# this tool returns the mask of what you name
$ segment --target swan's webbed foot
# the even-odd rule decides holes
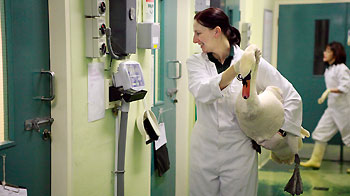
[[[293,174],[291,178],[283,190],[289,193],[294,196],[295,195],[299,195],[303,193],[303,186],[301,177],[299,169],[300,161],[298,154],[295,154],[295,168]]]

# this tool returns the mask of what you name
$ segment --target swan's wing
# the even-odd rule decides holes
[[[275,86],[268,86],[265,90],[264,92],[268,92],[270,93],[283,104],[283,100],[282,93],[283,93],[281,89]]]

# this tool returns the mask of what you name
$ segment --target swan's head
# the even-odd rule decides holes
[[[240,65],[239,69],[240,75],[243,85],[242,93],[242,97],[245,99],[248,99],[250,95],[250,86],[251,74],[254,70],[256,66],[256,56],[255,58],[256,46],[254,45],[250,45],[244,52],[240,60]]]
[[[251,72],[244,78],[243,79],[241,75],[238,76],[239,81],[240,80],[241,80],[243,85],[242,90],[242,96],[244,99],[248,99],[250,96],[250,84],[251,76]]]

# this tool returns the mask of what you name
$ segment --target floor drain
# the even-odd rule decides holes
[[[327,187],[314,187],[314,191],[315,190],[328,191],[330,189]]]

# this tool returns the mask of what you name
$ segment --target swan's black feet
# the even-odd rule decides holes
[[[303,186],[301,177],[299,169],[300,161],[298,154],[295,154],[295,168],[293,174],[291,178],[283,190],[289,193],[294,196],[295,195],[299,195],[303,193]]]
[[[260,155],[261,153],[261,146],[257,144],[254,140],[251,140],[252,144],[252,148],[258,152]]]

